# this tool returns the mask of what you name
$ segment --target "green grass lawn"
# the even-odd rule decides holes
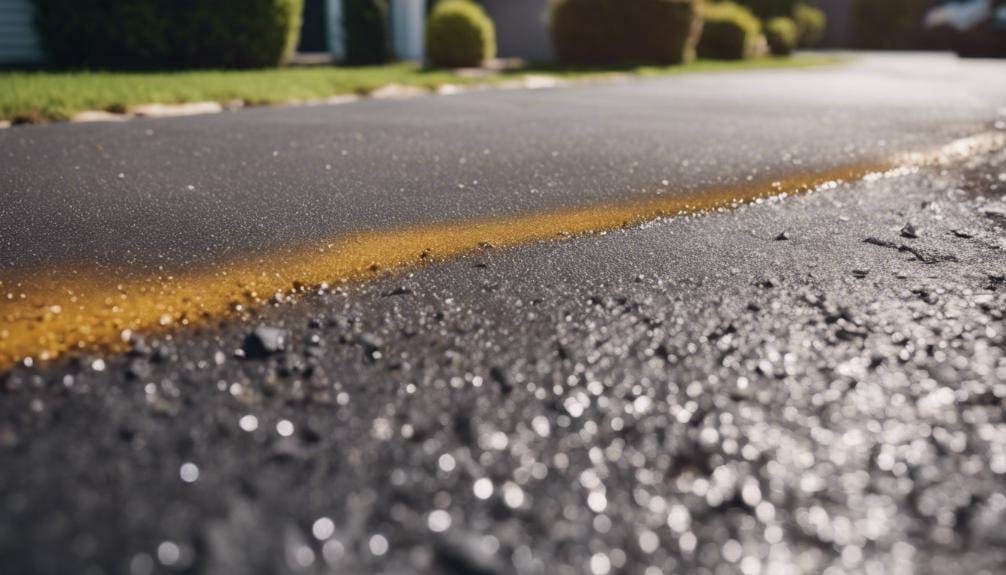
[[[78,112],[89,110],[124,112],[133,106],[152,103],[177,103],[207,101],[229,102],[238,100],[248,105],[262,105],[315,100],[346,94],[366,94],[390,83],[432,89],[445,85],[497,84],[529,74],[548,74],[564,80],[598,79],[617,74],[627,74],[647,77],[688,73],[818,66],[841,63],[847,59],[837,56],[810,55],[784,59],[769,58],[737,62],[701,61],[682,66],[668,67],[602,68],[574,68],[554,66],[532,66],[485,76],[474,77],[445,70],[426,70],[415,64],[401,63],[382,66],[353,68],[328,66],[296,67],[281,69],[242,71],[138,72],[0,72],[0,120],[19,122],[38,122],[68,119]]]

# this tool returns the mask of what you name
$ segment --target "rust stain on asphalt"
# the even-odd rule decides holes
[[[981,152],[982,147],[955,142],[956,149],[944,148],[939,152],[906,157],[897,162],[849,167],[778,180],[646,198],[641,200],[496,219],[480,220],[347,235],[328,242],[285,249],[263,257],[234,261],[176,274],[119,280],[94,273],[56,268],[0,282],[0,372],[19,362],[45,361],[72,352],[121,352],[128,348],[128,333],[160,333],[213,323],[242,311],[343,281],[364,279],[380,272],[436,260],[443,260],[491,246],[504,247],[629,227],[657,218],[734,208],[739,205],[786,194],[800,194],[834,182],[853,181],[902,166],[937,163]],[[996,145],[1003,146],[1001,134]]]

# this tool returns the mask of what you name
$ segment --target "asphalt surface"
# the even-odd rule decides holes
[[[713,214],[678,217],[606,233],[478,252],[357,283],[306,290],[283,301],[159,336],[132,335],[128,355],[77,354],[0,373],[0,571],[20,574],[281,573],[642,573],[1002,573],[1006,566],[1006,150],[939,166],[915,167]],[[340,230],[486,212],[500,214],[645,194],[662,166],[695,186],[793,166],[780,150],[799,150],[802,170],[932,145],[996,127],[1004,103],[998,64],[907,56],[869,59],[847,69],[701,77],[526,93],[499,93],[329,108],[259,110],[194,119],[15,129],[0,133],[2,149],[32,149],[33,160],[2,164],[18,187],[1,213],[7,272],[67,261],[143,272],[154,261],[193,263]],[[232,138],[244,152],[274,148],[265,134],[355,140],[320,123],[388,123],[365,136],[404,147],[436,115],[454,132],[513,146],[469,175],[457,161],[463,143],[430,134],[447,164],[417,163],[415,194],[403,198],[378,185],[380,203],[327,205],[320,194],[363,189],[368,168],[376,182],[404,181],[407,171],[348,163],[329,184],[295,170],[327,155],[306,145],[276,166],[217,171],[213,191],[155,194],[230,157],[222,143],[187,171],[161,164],[194,153],[181,136]],[[499,182],[556,180],[540,194],[505,194],[515,188],[440,188],[427,178],[460,174]],[[101,166],[150,183],[149,198],[88,166],[56,160],[103,153]],[[834,137],[812,139],[804,134],[812,109]],[[719,149],[738,161],[684,160],[696,149]],[[212,217],[199,211],[218,201],[240,198],[233,210]],[[724,89],[750,79],[748,109]],[[553,111],[566,134],[526,117]],[[585,110],[604,108],[627,124],[589,119]],[[718,125],[698,111],[701,98],[725,115]],[[780,103],[776,84],[804,87]],[[482,104],[485,112],[482,131],[467,125]],[[162,156],[140,155],[142,135]],[[556,157],[536,155],[566,141]],[[912,63],[937,66],[937,79]],[[127,154],[134,169],[112,168]],[[100,131],[105,152],[91,150]],[[304,209],[284,218],[281,206]],[[536,136],[517,146],[519,131]]]
[[[844,67],[689,76],[533,91],[496,91],[401,101],[367,101],[342,105],[260,109],[181,119],[139,120],[126,123],[24,127],[0,132],[0,274],[28,273],[56,265],[105,270],[125,277],[245,258],[252,254],[356,231],[519,214],[680,192],[888,159],[893,153],[939,145],[986,128],[1006,102],[1006,66],[999,62],[957,60],[947,56],[873,56]]]
[[[171,337],[135,341],[129,356],[64,358],[41,370],[18,367],[0,380],[0,557],[10,573],[746,573],[1001,573],[1006,567],[1006,321],[1006,151],[954,165],[919,169],[710,215],[675,218],[617,232],[479,253],[361,284],[348,284]]]

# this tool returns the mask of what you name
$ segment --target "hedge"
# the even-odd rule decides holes
[[[778,56],[788,56],[794,51],[797,45],[798,37],[798,29],[796,23],[790,18],[777,17],[769,20],[765,23],[765,35],[771,54]]]
[[[34,0],[36,28],[49,63],[58,66],[110,68],[132,68],[161,66],[172,60],[169,8],[173,5],[169,0]]]
[[[496,43],[495,28],[492,21],[481,7],[468,0],[447,0],[439,2],[427,20],[426,33],[426,56],[429,64],[434,67],[477,67],[487,60],[494,58],[496,53]]]
[[[385,63],[391,59],[390,40],[388,26],[388,6],[386,0],[343,0],[343,24],[346,42],[345,63],[352,65],[368,65]]]
[[[619,65],[642,64],[673,65],[691,61],[694,57],[696,44],[702,27],[698,15],[699,0],[555,0],[550,17],[552,38],[557,58],[564,63],[582,65]]]
[[[778,17],[785,17],[789,18],[793,17],[798,6],[803,0],[732,0],[737,4],[741,5],[750,9],[753,14],[763,21]],[[879,1],[887,1],[885,0],[876,0]]]
[[[827,16],[823,10],[805,4],[801,4],[797,6],[793,16],[798,30],[798,46],[805,48],[817,46],[823,40],[827,25]]]
[[[894,49],[906,49],[918,46],[922,19],[930,0],[853,0],[851,22],[854,46],[861,49],[885,50]]]
[[[184,67],[262,68],[284,64],[295,50],[300,34],[303,0],[195,0],[185,13],[176,19],[177,27],[169,27],[169,35]]]
[[[704,26],[697,50],[700,58],[723,60],[737,60],[755,56],[761,36],[761,24],[757,17],[747,8],[731,2],[720,2],[706,5],[703,11]]]
[[[50,63],[57,66],[109,69],[194,68],[256,68],[280,65],[288,59],[296,46],[300,31],[302,0],[215,0],[211,2],[196,0],[33,0],[35,5],[35,24]]]
[[[960,31],[949,25],[945,24],[924,31],[921,38],[921,45],[928,50],[951,51],[962,57],[999,58],[1006,56],[1006,33],[992,22],[985,22],[965,32]]]

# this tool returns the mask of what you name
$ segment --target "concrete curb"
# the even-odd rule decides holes
[[[445,84],[431,90],[421,87],[394,83],[383,86],[363,95],[351,94],[344,94],[316,100],[292,101],[281,103],[276,106],[307,106],[344,104],[369,99],[403,100],[427,96],[449,96],[471,92],[497,89],[502,90],[524,89],[531,90],[556,88],[570,83],[555,76],[539,74],[530,74],[514,80],[500,83],[483,83],[467,85]],[[136,118],[167,118],[211,114],[237,110],[246,107],[241,100],[223,103],[212,101],[194,102],[178,104],[150,103],[129,108],[126,112],[120,113],[98,110],[83,111],[73,115],[68,121],[71,123],[121,122]],[[10,127],[11,122],[1,122],[0,129]]]

